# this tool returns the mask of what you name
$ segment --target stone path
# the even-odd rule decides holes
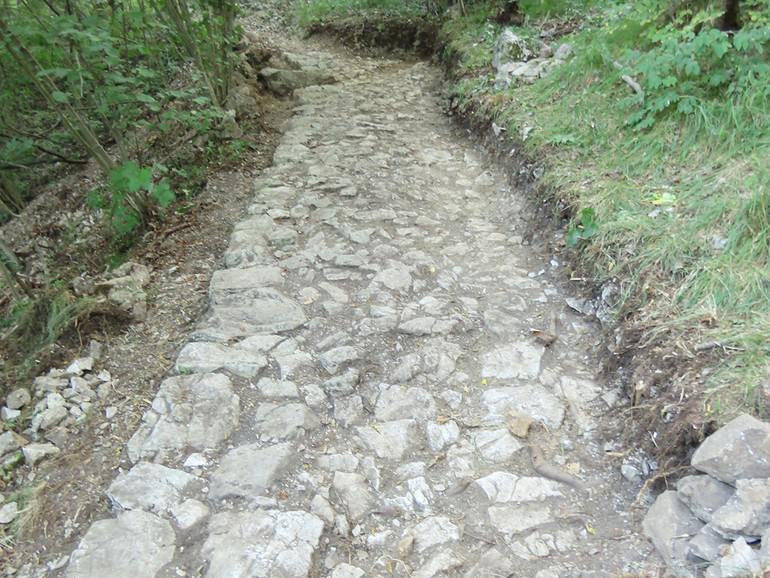
[[[225,258],[228,269],[216,272],[210,285],[210,310],[176,360],[176,376],[166,379],[127,448],[133,467],[119,475],[108,491],[116,517],[93,523],[63,571],[68,578],[169,576],[245,577],[360,576],[616,576],[623,572],[655,572],[661,561],[637,531],[639,513],[631,507],[639,487],[625,480],[605,450],[619,450],[603,431],[614,423],[613,395],[593,378],[598,367],[590,355],[596,329],[567,308],[556,282],[560,263],[539,257],[523,240],[524,204],[510,188],[502,170],[490,164],[439,110],[439,73],[428,65],[311,52],[291,57],[301,66],[332,72],[338,83],[303,89],[271,168],[255,183],[255,203],[233,233]],[[557,341],[549,348],[536,341],[530,328],[545,329],[550,316],[557,316]],[[535,471],[527,448],[531,443],[548,463]],[[569,472],[588,492],[553,479]]]

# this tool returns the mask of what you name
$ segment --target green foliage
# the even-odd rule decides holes
[[[18,210],[26,195],[26,170],[35,165],[62,160],[81,162],[85,155],[93,155],[106,175],[133,159],[143,163],[145,138],[153,131],[186,130],[192,128],[204,134],[215,128],[222,117],[221,103],[226,99],[232,65],[232,48],[241,32],[234,26],[235,4],[224,0],[129,0],[121,3],[110,0],[70,0],[63,4],[47,2],[0,3],[0,70],[3,82],[0,91],[0,208],[9,214]],[[178,88],[180,77],[188,77],[191,88]],[[121,219],[128,227],[133,218],[128,212]],[[116,151],[118,163],[107,150]]]
[[[570,228],[566,237],[565,243],[568,248],[573,247],[583,240],[587,240],[594,236],[598,231],[598,224],[596,220],[595,210],[591,208],[586,208],[581,211],[580,223]]]
[[[686,3],[672,13],[670,2],[662,0],[646,0],[624,4],[610,15],[609,32],[615,34],[615,44],[625,47],[622,58],[628,65],[624,72],[638,79],[646,94],[626,98],[625,104],[634,109],[628,123],[643,130],[665,115],[686,116],[698,114],[708,102],[734,98],[739,99],[750,93],[758,93],[765,97],[770,96],[770,64],[766,50],[770,44],[770,4],[765,0],[744,3],[746,16],[743,27],[735,32],[718,29],[724,10],[722,3],[711,3],[699,10]]]
[[[536,19],[554,17],[561,17],[570,18],[581,17],[598,3],[594,0],[520,0],[519,4],[522,12],[530,19]]]
[[[144,216],[144,207],[136,204],[137,199],[151,199],[165,209],[175,197],[168,184],[164,182],[154,184],[151,167],[141,168],[134,162],[130,161],[123,165],[118,167],[110,173],[110,189],[96,189],[91,196],[90,202],[93,207],[107,209],[110,216],[110,221],[114,230],[120,234],[127,234],[134,230],[141,222]]]
[[[295,0],[295,12],[298,23],[302,26],[307,26],[313,22],[353,16],[366,12],[394,16],[415,16],[425,14],[427,5],[423,0]]]

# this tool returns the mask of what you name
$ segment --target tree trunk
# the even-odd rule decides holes
[[[740,10],[739,4],[741,0],[725,0],[725,10],[720,25],[720,29],[724,31],[735,30],[739,30],[740,28],[739,18]]]

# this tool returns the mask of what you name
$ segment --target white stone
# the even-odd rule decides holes
[[[426,519],[412,528],[409,532],[415,537],[415,549],[419,554],[435,546],[456,541],[460,539],[460,528],[449,520],[449,518],[442,516],[434,516]]]
[[[544,347],[524,342],[519,342],[511,344],[495,347],[492,351],[482,356],[482,377],[487,378],[494,377],[502,379],[536,379],[540,372],[541,359],[544,352]]]
[[[170,523],[144,511],[126,511],[119,515],[117,519],[108,519],[95,522],[88,531],[70,558],[70,562],[65,574],[67,578],[92,578],[96,577],[125,578],[136,578],[140,576],[154,576],[173,559],[175,550],[175,535]]]
[[[24,456],[25,464],[28,466],[33,466],[45,458],[60,453],[60,449],[50,443],[31,443],[21,448]]]
[[[171,508],[170,512],[174,518],[179,528],[184,531],[188,530],[208,520],[210,515],[210,509],[206,504],[194,499],[189,499]]]
[[[209,535],[200,554],[210,560],[206,578],[273,576],[297,578],[307,576],[315,550],[318,546],[324,523],[320,518],[306,512],[294,511],[257,510],[253,512],[247,511],[236,513],[226,512],[214,515],[209,524]]]

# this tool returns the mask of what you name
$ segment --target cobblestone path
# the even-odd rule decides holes
[[[660,561],[637,531],[636,493],[605,451],[616,450],[610,433],[619,418],[590,353],[597,340],[596,328],[567,307],[558,284],[559,257],[543,257],[523,240],[525,209],[505,177],[442,113],[439,104],[440,73],[426,64],[312,52],[292,57],[302,65],[331,71],[338,83],[303,89],[271,168],[256,181],[254,203],[232,235],[223,270],[216,272],[210,286],[210,310],[176,360],[176,375],[166,379],[127,448],[134,467],[120,474],[108,491],[116,517],[93,523],[63,571],[67,577],[205,576],[209,577],[510,576],[617,576],[623,573],[656,573]],[[548,348],[530,330],[554,331],[557,340]]]

